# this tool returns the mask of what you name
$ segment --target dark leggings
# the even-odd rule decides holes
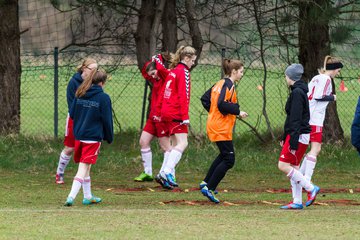
[[[220,151],[220,153],[213,162],[204,180],[207,184],[209,190],[215,190],[217,186],[224,177],[227,171],[233,167],[235,162],[235,159],[233,143],[232,141],[218,141],[216,143]]]

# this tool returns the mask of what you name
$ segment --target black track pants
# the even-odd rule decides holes
[[[220,151],[220,153],[217,157],[213,162],[204,180],[207,184],[209,190],[215,190],[218,185],[220,182],[224,177],[227,171],[233,167],[235,162],[235,157],[233,143],[232,141],[220,141],[216,143]]]

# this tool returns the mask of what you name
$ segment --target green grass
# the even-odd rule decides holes
[[[302,211],[279,211],[279,204],[286,204],[290,199],[290,193],[279,192],[275,190],[289,189],[289,180],[276,168],[280,149],[276,143],[261,145],[250,135],[240,137],[235,140],[236,156],[236,163],[234,168],[230,170],[219,186],[219,197],[222,203],[218,205],[210,204],[196,189],[218,151],[215,146],[204,139],[189,139],[190,143],[177,169],[177,178],[182,190],[175,192],[163,191],[154,183],[136,183],[131,180],[142,170],[137,141],[140,134],[133,132],[125,132],[115,136],[114,145],[103,144],[98,163],[92,167],[92,189],[94,194],[103,198],[103,203],[95,206],[81,206],[82,193],[80,192],[73,207],[69,208],[62,206],[70,190],[72,181],[78,166],[70,162],[66,172],[65,179],[66,184],[62,186],[55,185],[54,178],[58,156],[63,146],[61,140],[19,136],[0,137],[0,187],[1,191],[0,212],[0,239],[160,239],[164,238],[183,239],[348,239],[356,239],[360,237],[358,226],[360,222],[360,202],[358,197],[360,186],[358,171],[360,164],[359,158],[354,149],[347,145],[337,146],[325,146],[320,156],[313,181],[323,189],[317,200],[321,205],[314,205]],[[154,173],[159,170],[161,159],[158,146],[154,142]],[[341,204],[341,200],[346,200],[348,204]]]
[[[54,76],[52,68],[45,68],[23,67],[21,87],[21,134],[52,136],[54,131],[54,92],[53,80]],[[144,85],[144,81],[137,67],[133,66],[121,66],[111,73],[111,80],[106,84],[105,91],[111,96],[115,114],[123,130],[140,129]],[[246,121],[257,128],[261,133],[267,130],[265,119],[262,115],[263,102],[262,97],[263,92],[258,90],[257,86],[262,85],[263,77],[263,71],[255,67],[247,70],[237,89],[239,102],[242,110],[248,112],[249,116]],[[192,83],[190,112],[191,126],[193,131],[197,133],[205,133],[207,113],[203,108],[199,100],[203,93],[220,79],[220,67],[216,65],[199,65],[191,72]],[[284,107],[288,92],[285,82],[283,72],[285,65],[278,64],[270,67],[267,75],[266,92],[266,110],[273,129],[282,128],[285,117]],[[347,81],[348,92],[339,92],[340,78],[336,79],[337,103],[339,116],[345,135],[349,136],[351,124],[355,108],[360,91],[360,85],[357,80],[358,76],[356,69],[347,68],[341,72]],[[67,112],[66,95],[66,86],[75,69],[74,67],[60,67],[59,72],[59,114],[58,118],[59,124],[59,136],[63,135]],[[239,135],[250,130],[245,124],[239,123],[236,127],[236,131]],[[114,130],[119,131],[120,127],[116,125]]]

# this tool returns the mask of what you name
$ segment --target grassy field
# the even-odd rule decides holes
[[[23,67],[21,90],[21,133],[26,134],[52,136],[54,131],[54,103],[53,68],[45,68]],[[144,81],[136,66],[120,66],[117,70],[112,72],[105,89],[112,99],[115,115],[123,130],[136,129],[140,128],[144,86]],[[247,70],[237,89],[239,102],[242,110],[248,112],[249,116],[247,120],[252,126],[257,126],[260,132],[264,132],[266,128],[265,120],[262,114],[263,103],[262,98],[263,92],[257,88],[262,85],[263,73],[261,69],[252,68]],[[199,100],[203,93],[220,78],[220,67],[215,65],[199,65],[192,72],[192,83],[190,113],[191,125],[194,132],[199,133],[204,133],[207,115]],[[267,113],[273,129],[282,127],[285,118],[284,107],[288,92],[282,70],[285,66],[278,65],[268,69],[265,92],[267,97],[266,106]],[[345,135],[349,135],[354,112],[360,90],[360,85],[357,80],[358,76],[357,69],[343,69],[342,74],[346,80],[347,92],[339,92],[340,78],[336,79],[337,103],[339,115]],[[59,124],[59,136],[63,136],[65,120],[67,114],[66,95],[66,87],[70,78],[75,71],[73,67],[64,67],[59,69],[59,114],[58,118]],[[244,124],[236,124],[236,132],[242,134],[250,129]],[[120,126],[116,125],[114,130],[119,131]]]
[[[142,170],[138,146],[138,133],[126,132],[116,136],[113,145],[103,144],[98,163],[92,169],[92,189],[94,194],[103,198],[103,204],[85,207],[81,205],[82,196],[80,192],[73,207],[69,208],[63,206],[77,168],[76,164],[70,163],[65,176],[66,185],[56,186],[54,180],[58,156],[62,148],[62,140],[19,136],[1,137],[0,142],[0,187],[1,191],[0,212],[0,239],[160,239],[166,238],[177,239],[356,239],[360,237],[358,226],[360,222],[360,190],[359,157],[353,148],[347,145],[335,146],[325,146],[320,156],[313,181],[323,189],[315,205],[300,211],[279,211],[279,206],[290,201],[289,181],[277,168],[277,161],[280,149],[277,144],[262,145],[249,135],[237,138],[235,142],[236,152],[236,164],[219,186],[220,205],[211,204],[200,194],[197,188],[211,162],[217,153],[216,147],[205,139],[190,139],[190,146],[184,154],[177,169],[177,179],[181,187],[175,191],[166,191],[159,188],[155,182],[145,183],[136,183],[131,180]],[[161,158],[158,147],[154,142],[154,173],[159,170]]]

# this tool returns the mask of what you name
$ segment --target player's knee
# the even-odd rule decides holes
[[[284,163],[286,162],[279,161],[278,164],[278,169],[284,173],[287,174],[294,168],[288,163]]]
[[[73,154],[74,150],[74,148],[73,147],[69,147],[65,146],[64,150],[63,148],[63,153],[68,156],[71,156]]]
[[[188,142],[186,138],[183,143],[184,150],[185,149],[186,149],[188,145]]]
[[[188,144],[188,143],[187,139],[182,139],[180,142],[179,140],[175,148],[179,149],[179,150],[183,151],[187,148]]]
[[[163,144],[159,142],[159,145],[162,151],[165,152],[172,150],[171,149],[171,147],[165,144]]]
[[[278,163],[278,169],[283,172],[286,172],[286,165],[284,165],[284,163],[280,161]]]
[[[150,146],[150,142],[142,138],[140,138],[139,143],[139,144],[142,149],[145,148],[149,148]]]
[[[226,153],[224,157],[226,166],[229,168],[227,169],[231,169],[234,166],[235,162],[235,157],[234,153]]]

